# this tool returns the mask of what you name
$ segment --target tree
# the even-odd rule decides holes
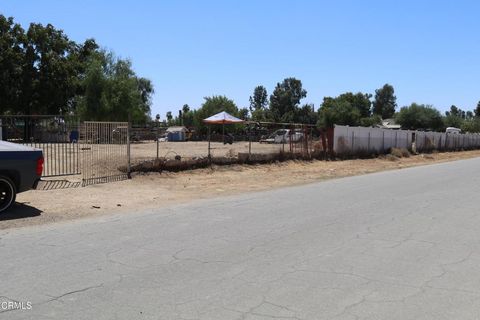
[[[372,96],[371,94],[366,94],[359,92],[355,94],[351,93],[352,92],[349,92],[342,94],[338,97],[335,99],[338,99],[346,101],[350,103],[352,107],[356,108],[359,112],[361,116],[366,118],[371,116],[371,109],[372,103],[370,100]]]
[[[477,105],[474,111],[475,117],[478,117],[476,118],[480,117],[480,100],[477,104]]]
[[[64,32],[49,24],[45,25],[32,23],[26,32],[10,18],[0,15],[0,112],[15,114],[53,114],[78,113],[83,119],[94,120],[126,121],[130,113],[134,121],[144,121],[149,118],[151,98],[153,91],[152,83],[147,79],[139,77],[134,73],[130,60],[116,59],[113,54],[102,51],[93,39],[87,39],[82,45],[71,41]]]
[[[299,108],[295,117],[295,122],[306,124],[310,124],[314,125],[317,124],[318,120],[318,113],[314,111],[314,105],[312,104],[306,104]]]
[[[318,125],[324,128],[333,127],[335,124],[340,125],[347,125],[354,126],[359,125],[361,117],[361,113],[357,108],[353,107],[351,103],[345,99],[337,98],[325,97],[321,106],[318,113],[319,115],[319,120]]]
[[[461,127],[460,127],[463,132],[475,133],[479,133],[480,131],[480,118],[478,117],[473,117],[475,118],[468,119],[463,122]]]
[[[204,98],[204,102],[200,108],[195,112],[194,119],[194,125],[197,129],[203,133],[206,133],[206,127],[204,123],[203,124],[203,119],[211,116],[217,113],[224,111],[234,116],[239,117],[239,110],[234,101],[230,99],[225,96],[218,96],[214,95],[214,96]]]
[[[253,96],[249,96],[250,105],[249,109],[253,120],[258,121],[268,121],[268,114],[267,110],[268,102],[268,97],[267,90],[262,86],[257,86],[254,90]]]
[[[187,114],[190,110],[190,108],[188,104],[184,104],[182,108],[183,114]]]
[[[113,121],[127,121],[130,115],[132,120],[136,122],[146,122],[150,117],[151,96],[153,92],[153,87],[150,81],[144,78],[138,78],[134,72],[130,61],[117,58],[110,51],[109,53],[102,51],[95,55],[89,62],[86,75],[81,84],[84,89],[84,94],[78,99],[78,113],[82,119],[92,120]]]
[[[266,88],[260,85],[260,86],[255,87],[253,95],[249,97],[250,105],[250,112],[252,113],[255,111],[259,110],[263,110],[267,107],[268,103],[268,97]]]
[[[446,127],[452,127],[461,128],[463,124],[466,113],[454,105],[450,106],[450,110],[445,112],[445,116],[443,120]]]
[[[373,103],[373,113],[378,115],[385,119],[392,118],[395,113],[395,110],[397,106],[396,100],[396,96],[394,94],[394,87],[388,84],[385,84],[382,88],[375,90],[375,99]]]
[[[460,116],[458,116],[450,114],[446,116],[445,116],[443,120],[446,127],[450,127],[461,128],[464,122],[464,118],[463,120]]]
[[[323,127],[331,127],[335,124],[342,125],[359,126],[357,125],[366,126],[372,126],[381,122],[380,116],[372,116],[371,111],[371,103],[370,99],[372,95],[359,92],[355,94],[348,92],[342,94],[335,98],[325,97],[323,102],[319,110],[319,125]]]
[[[305,98],[308,92],[302,88],[302,82],[294,78],[287,78],[281,83],[277,83],[276,87],[271,96],[270,97],[270,111],[275,122],[293,122],[301,99]]]
[[[166,114],[166,118],[169,124],[170,124],[173,119],[173,116],[171,111],[168,111]]]
[[[396,122],[402,126],[402,128],[414,130],[418,129],[439,131],[443,131],[444,125],[440,112],[431,105],[423,105],[412,103],[410,106],[402,107],[400,111],[396,114]]]
[[[23,66],[25,62],[25,52],[24,48],[25,38],[25,32],[19,24],[14,23],[13,18],[7,18],[0,14],[0,102],[0,113],[11,112],[17,113],[21,95],[17,94],[22,92]]]

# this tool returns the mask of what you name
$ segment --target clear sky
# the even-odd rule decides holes
[[[80,1],[54,0],[0,0],[0,13],[12,17],[26,28],[30,22],[50,23],[66,32],[71,39],[80,42],[93,37],[102,47],[113,50],[118,56],[131,59],[137,73],[152,80],[156,91],[153,99],[152,114],[160,113],[163,119],[167,110],[175,112],[185,103],[195,108],[200,106],[205,96],[224,95],[234,100],[239,107],[248,107],[248,99],[256,85],[264,85],[270,94],[277,83],[288,77],[295,77],[301,80],[309,95],[302,102],[314,103],[317,109],[325,96],[334,96],[347,91],[372,93],[386,82],[394,86],[400,107],[414,102],[431,104],[443,111],[453,104],[465,110],[472,110],[480,99],[480,1],[454,0],[402,0],[338,0],[334,1],[282,0],[201,0],[117,1],[84,0]]]

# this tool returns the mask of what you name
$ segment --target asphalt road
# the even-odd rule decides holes
[[[4,302],[13,300],[23,303],[23,310],[0,309],[0,319],[306,319],[480,319],[480,158],[455,162],[334,180],[302,186],[198,202],[192,204],[134,213],[0,232],[0,299]]]

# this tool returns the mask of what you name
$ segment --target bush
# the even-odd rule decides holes
[[[410,153],[407,149],[403,148],[392,148],[390,152],[390,155],[394,156],[398,158],[406,158],[410,157]]]

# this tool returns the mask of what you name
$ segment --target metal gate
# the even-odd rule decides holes
[[[73,116],[51,115],[42,116],[22,115],[0,115],[0,140],[3,140],[42,149],[44,157],[44,167],[43,176],[48,177],[63,176],[80,174],[79,151],[79,123],[78,118]]]
[[[82,129],[81,135],[82,147],[81,145],[82,158],[82,186],[88,185],[122,180],[128,178],[128,156],[129,130],[128,122],[90,122],[84,122]]]

